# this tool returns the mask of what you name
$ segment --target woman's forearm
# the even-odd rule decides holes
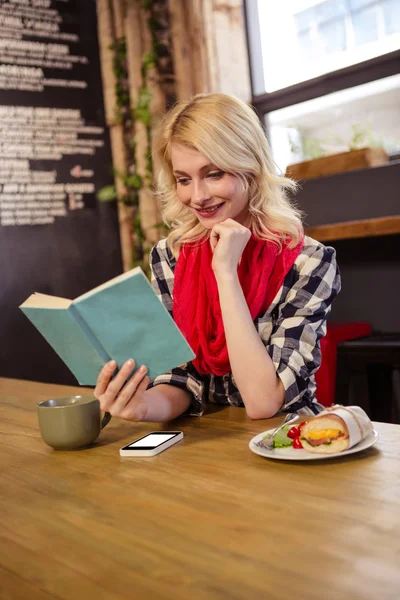
[[[284,387],[276,372],[275,367],[269,355],[254,326],[239,280],[237,276],[225,276],[217,278],[221,309],[223,320],[228,351],[233,376],[246,408],[247,414],[252,418],[256,419],[272,417],[282,406],[284,399]]]
[[[175,386],[167,384],[160,384],[146,391],[144,396],[147,407],[147,413],[143,420],[154,422],[164,422],[175,419],[180,416],[189,408],[191,400],[189,392]]]

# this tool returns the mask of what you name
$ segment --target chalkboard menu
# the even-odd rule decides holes
[[[112,202],[100,206],[95,195],[99,189],[112,181],[112,164],[108,134],[105,124],[97,33],[95,0],[0,0],[0,376],[64,383],[76,383],[72,375],[17,308],[30,293],[37,292],[72,298],[122,272],[116,206]]]

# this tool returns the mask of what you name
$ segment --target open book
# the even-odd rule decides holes
[[[151,379],[169,370],[193,359],[195,355],[152,288],[141,268],[137,267],[95,288],[72,301],[62,298],[36,293],[31,296],[19,307],[62,359],[81,385],[95,385],[99,372],[107,361],[114,359],[120,368],[127,359],[134,358],[137,366],[146,365]]]

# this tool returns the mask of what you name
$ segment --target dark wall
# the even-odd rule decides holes
[[[371,323],[375,331],[392,332],[400,332],[400,235],[388,236],[337,241],[329,243],[336,249],[342,280],[342,290],[334,303],[331,315],[331,320],[344,321],[366,321]]]
[[[306,214],[305,226],[313,226],[338,222],[396,215],[400,214],[400,161],[397,161],[381,167],[359,170],[316,179],[302,183],[302,188],[298,194],[297,199],[301,208]]]
[[[72,299],[100,284],[121,272],[121,260],[115,207],[110,205],[95,209],[84,210],[52,225],[19,228],[18,232],[9,230],[0,232],[0,269],[1,277],[0,300],[0,376],[75,385],[76,381],[64,364],[17,307],[32,293],[38,292]]]
[[[334,304],[331,315],[331,320],[352,321],[369,321],[375,330],[389,332],[400,331],[400,235],[383,236],[324,242],[336,248],[342,279],[342,290]],[[313,226],[344,221],[396,215],[400,215],[400,161],[383,167],[355,171],[305,182],[297,198],[300,207],[306,214],[306,225]]]
[[[116,203],[99,204],[95,195],[101,187],[112,182],[112,162],[108,135],[105,125],[97,35],[96,8],[94,0],[77,1],[71,0],[64,3],[52,2],[52,8],[59,10],[62,18],[61,31],[75,35],[80,39],[72,42],[54,38],[53,43],[69,43],[70,55],[87,57],[88,63],[75,63],[70,70],[42,67],[46,80],[57,78],[86,81],[87,88],[44,86],[43,91],[0,90],[0,106],[10,106],[79,109],[87,127],[104,128],[103,134],[78,133],[84,145],[88,139],[102,140],[103,144],[97,147],[92,155],[67,153],[60,161],[28,157],[31,171],[56,171],[56,183],[93,182],[96,191],[76,196],[76,201],[65,194],[66,216],[56,216],[53,223],[10,226],[0,222],[0,376],[69,384],[76,384],[76,380],[18,307],[31,293],[38,292],[72,299],[122,272]],[[83,177],[70,174],[77,165],[89,175]],[[50,43],[45,39],[32,36],[32,40]],[[22,40],[31,41],[30,36],[23,34]],[[4,197],[0,195],[0,209]],[[0,63],[7,60],[1,55]]]

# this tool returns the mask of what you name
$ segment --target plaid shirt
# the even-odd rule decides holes
[[[320,340],[326,333],[326,322],[332,302],[340,290],[340,276],[333,248],[325,246],[306,235],[303,249],[285,278],[283,284],[266,313],[255,319],[254,324],[274,364],[286,392],[282,412],[296,412],[306,415],[317,414],[323,407],[317,403],[315,395],[316,388],[314,375],[321,363]],[[244,407],[242,399],[231,373],[221,376],[199,374],[190,362],[153,379],[149,387],[161,384],[170,384],[189,391],[192,399],[188,414],[199,417],[203,414],[206,402]],[[164,238],[153,247],[150,256],[153,288],[172,317],[174,273],[176,261]]]

